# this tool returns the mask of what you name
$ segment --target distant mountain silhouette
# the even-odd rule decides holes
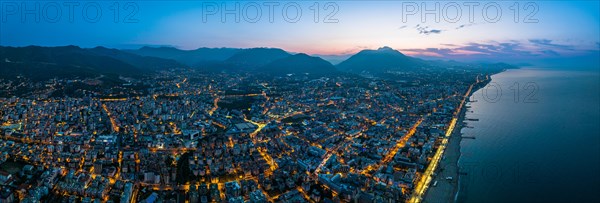
[[[116,49],[111,49],[99,46],[91,49],[85,49],[88,51],[95,54],[100,55],[107,56],[124,62],[134,66],[142,70],[164,70],[170,68],[180,68],[184,66],[183,64],[179,63],[175,60],[162,58],[149,56],[142,56],[126,52]]]
[[[334,65],[336,65],[346,60],[353,55],[351,54],[343,54],[337,55],[333,54],[327,55],[329,54],[313,54],[312,56],[320,57],[321,58],[333,64]]]
[[[269,72],[282,74],[295,73],[299,74],[300,73],[323,74],[336,72],[337,71],[334,66],[330,63],[318,57],[315,57],[300,53],[276,60],[260,68],[259,70]]]
[[[193,50],[181,50],[176,48],[170,47],[150,47],[146,46],[136,50],[125,50],[125,51],[143,56],[150,56],[176,60],[181,63],[193,67],[197,67],[202,66],[208,64],[212,64],[216,62],[221,62],[231,57],[242,49],[234,48],[200,48]]]
[[[295,73],[309,73],[316,75],[331,73],[339,74],[338,70],[351,73],[384,73],[388,71],[434,71],[442,69],[462,69],[483,68],[490,71],[495,71],[515,67],[507,64],[497,63],[465,63],[454,61],[434,60],[428,61],[407,56],[389,47],[383,47],[376,50],[363,50],[335,66],[329,62],[319,57],[310,56],[302,53],[293,55],[281,49],[273,48],[252,48],[248,49],[226,48],[204,48],[188,51],[167,47],[154,48],[150,47],[144,47],[137,50],[122,50],[99,47],[85,49],[75,46],[43,47],[38,46],[18,47],[6,47],[0,46],[0,78],[13,78],[20,75],[37,80],[46,80],[52,78],[78,78],[95,77],[102,75],[114,78],[120,76],[134,77],[172,68],[194,67],[206,71],[258,71],[266,73],[282,74]]]
[[[340,63],[336,66],[339,70],[344,71],[358,73],[365,71],[370,72],[383,72],[391,70],[404,71],[413,71],[427,65],[425,61],[404,55],[398,51],[388,47],[383,47],[376,50],[363,50],[352,56],[346,60]]]
[[[281,49],[273,48],[251,48],[249,49],[245,49],[238,52],[231,57],[225,60],[226,63],[232,65],[242,68],[254,68],[266,65],[276,60],[291,56],[292,55]]]
[[[0,72],[3,78],[10,78],[22,75],[37,80],[43,80],[53,78],[93,77],[101,75],[114,76],[129,76],[134,77],[158,70],[170,68],[180,68],[184,66],[174,61],[153,57],[144,57],[114,49],[109,49],[102,47],[98,47],[91,49],[85,49],[75,46],[43,47],[38,46],[16,47],[6,47],[0,46]]]

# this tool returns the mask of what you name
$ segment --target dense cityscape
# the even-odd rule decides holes
[[[600,202],[600,1],[396,1],[312,1],[160,0],[124,1],[118,0],[20,1],[0,0],[0,203],[448,203]]]
[[[440,68],[417,72],[387,72],[385,78],[351,74],[312,75],[308,74],[275,75],[251,72],[210,73],[191,69],[170,69],[138,79],[120,78],[128,82],[105,89],[97,78],[77,79],[52,79],[35,82],[23,77],[0,81],[4,95],[27,92],[18,96],[7,96],[0,99],[1,138],[0,150],[2,202],[308,202],[420,202],[425,191],[435,181],[437,163],[443,156],[444,147],[455,125],[461,125],[461,113],[472,90],[486,84],[495,70],[475,68]],[[438,177],[451,182],[452,177]],[[89,88],[74,88],[83,85]]]

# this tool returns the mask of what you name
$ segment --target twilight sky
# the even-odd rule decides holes
[[[293,52],[326,55],[348,55],[363,49],[374,49],[384,46],[389,46],[410,55],[425,57],[444,57],[458,59],[491,59],[496,58],[537,59],[586,56],[591,55],[597,57],[600,46],[600,6],[598,1],[496,1],[492,2],[410,1],[331,1],[288,1],[278,2],[248,1],[197,1],[193,0],[165,1],[158,0],[140,1],[99,0],[95,1],[4,1],[0,2],[0,45],[7,46],[39,45],[43,46],[76,45],[84,47],[104,46],[116,48],[135,48],[145,45],[166,45],[184,49],[193,49],[201,47],[277,47]]]

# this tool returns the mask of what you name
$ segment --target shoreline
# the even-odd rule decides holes
[[[453,130],[448,140],[447,146],[443,153],[443,158],[440,160],[439,165],[435,170],[436,175],[433,179],[430,187],[426,191],[423,197],[423,202],[431,202],[435,203],[440,202],[456,202],[459,190],[460,174],[459,162],[461,155],[462,130],[464,126],[464,121],[466,117],[467,108],[466,106],[471,102],[469,99],[473,94],[491,82],[491,76],[505,71],[504,69],[503,71],[490,75],[490,79],[481,83],[480,85],[476,85],[468,96],[464,108],[462,108],[457,119],[456,126]],[[452,180],[447,180],[446,177],[452,177]],[[433,187],[433,185],[437,180],[437,185]]]

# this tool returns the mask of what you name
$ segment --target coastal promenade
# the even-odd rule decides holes
[[[462,119],[457,120],[458,125],[453,133],[448,139],[448,143],[445,152],[440,161],[439,166],[436,170],[436,174],[433,178],[432,181],[437,183],[435,187],[428,188],[422,200],[424,202],[436,203],[441,202],[453,202],[458,188],[458,183],[459,169],[457,164],[461,154],[460,149],[461,136],[460,134]],[[453,177],[453,180],[446,180],[446,177]]]
[[[449,161],[457,160],[460,155],[460,136],[452,136],[452,135],[458,122],[462,122],[461,116],[463,115],[462,109],[468,97],[470,96],[474,86],[478,84],[481,81],[478,79],[476,83],[470,85],[457,108],[441,143],[426,170],[424,171],[416,185],[415,189],[408,202],[415,203],[421,202],[427,193],[430,186],[436,180],[438,180],[439,189],[431,195],[437,196],[437,198],[431,198],[426,202],[445,202],[452,201],[453,195],[457,187],[456,181],[458,170],[456,162],[453,163]],[[445,180],[445,176],[439,176],[434,176],[438,165],[442,165],[443,168],[449,170],[442,174],[454,174],[456,175],[448,175],[453,177],[453,180]],[[450,153],[446,156],[452,156],[452,158],[444,162],[444,153],[447,147]],[[447,182],[439,181],[440,177],[441,177]],[[453,137],[452,145],[449,145],[450,141]]]

